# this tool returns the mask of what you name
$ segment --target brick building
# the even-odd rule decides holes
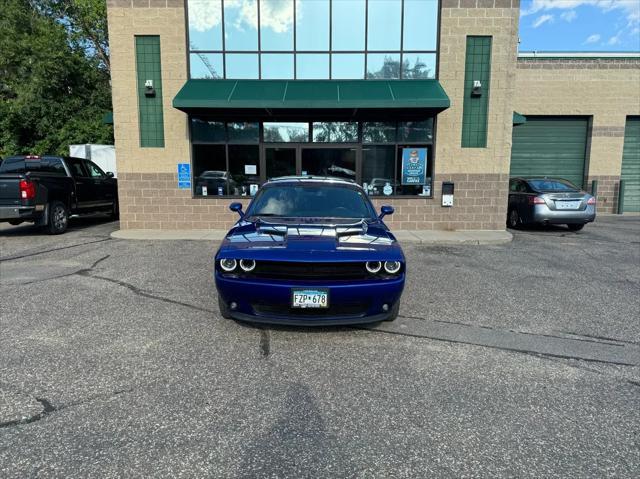
[[[292,174],[346,176],[365,186],[377,205],[393,204],[397,211],[388,221],[393,229],[504,229],[509,175],[523,174],[562,175],[586,188],[597,179],[600,211],[617,212],[620,178],[626,181],[626,210],[640,210],[640,55],[517,55],[520,0],[108,0],[114,119],[122,229],[191,229],[228,228],[236,219],[227,207],[233,197],[248,201],[260,184],[270,177]],[[426,157],[425,175],[408,183],[402,173],[410,151]],[[442,182],[455,183],[454,207],[441,207]]]

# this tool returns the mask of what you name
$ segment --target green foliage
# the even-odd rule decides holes
[[[0,17],[0,155],[27,153],[42,154],[68,154],[68,144],[97,143],[111,143],[113,139],[112,126],[102,124],[102,117],[111,107],[108,67],[108,56],[105,61],[90,36],[73,26],[73,16],[63,17],[50,0],[0,0],[2,13]],[[103,9],[94,9],[95,15],[106,14],[104,3],[97,0],[74,0],[64,2],[67,6],[101,4]],[[103,37],[106,43],[106,26]],[[93,33],[96,38],[103,34]],[[87,14],[85,18],[94,18]],[[101,23],[93,19],[94,24]]]

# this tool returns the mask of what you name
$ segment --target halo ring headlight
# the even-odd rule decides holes
[[[390,274],[394,274],[399,272],[401,268],[401,262],[397,261],[385,261],[384,266],[385,271]]]
[[[379,272],[382,268],[382,263],[379,261],[368,261],[365,266],[368,272],[374,274]]]
[[[241,259],[239,263],[242,270],[246,272],[249,272],[255,269],[256,265],[256,264],[255,260],[251,259]]]
[[[231,272],[236,269],[237,265],[237,261],[234,259],[226,258],[219,260],[220,267],[226,272]]]

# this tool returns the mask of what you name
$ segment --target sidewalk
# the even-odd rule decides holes
[[[513,235],[507,231],[491,230],[437,231],[427,230],[410,231],[406,230],[394,230],[393,232],[401,244],[453,245],[496,245],[510,243]],[[111,234],[113,238],[135,240],[185,240],[208,241],[221,241],[226,234],[226,230],[155,230],[131,229],[129,230],[117,230]]]

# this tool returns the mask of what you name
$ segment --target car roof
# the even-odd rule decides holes
[[[295,184],[299,185],[302,184],[315,184],[338,185],[360,188],[360,186],[353,180],[343,178],[327,176],[299,175],[294,176],[286,176],[273,178],[267,181],[263,186],[264,187],[272,185]]]

